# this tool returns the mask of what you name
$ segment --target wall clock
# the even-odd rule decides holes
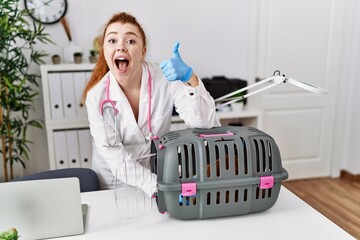
[[[26,9],[29,10],[30,16],[36,21],[40,22],[44,24],[53,24],[59,22],[61,18],[65,16],[67,9],[67,0],[24,0],[25,6]]]

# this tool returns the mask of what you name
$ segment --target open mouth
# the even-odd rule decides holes
[[[123,73],[124,72],[126,71],[129,65],[129,60],[125,58],[117,58],[116,60],[115,58],[115,63],[119,71]]]

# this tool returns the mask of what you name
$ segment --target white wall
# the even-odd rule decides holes
[[[68,0],[69,8],[66,16],[69,21],[74,43],[80,46],[84,52],[87,60],[88,50],[92,48],[92,42],[95,36],[100,33],[105,22],[115,13],[121,11],[127,11],[135,15],[143,26],[148,38],[148,60],[158,62],[170,57],[173,43],[178,39],[181,43],[180,51],[185,61],[194,68],[200,77],[224,74],[229,77],[236,77],[248,79],[252,84],[254,73],[247,59],[256,60],[256,54],[243,47],[258,43],[249,42],[248,32],[256,31],[256,21],[249,21],[248,8],[256,0],[183,0],[179,1],[161,0]],[[359,33],[357,38],[353,39],[353,32],[359,31],[360,23],[359,19],[355,20],[355,16],[360,14],[360,8],[355,0],[345,0],[350,3],[344,14],[347,18],[344,37],[344,49],[342,73],[338,80],[345,83],[339,89],[340,93],[337,108],[338,113],[336,122],[342,126],[338,128],[346,130],[335,132],[334,149],[334,155],[342,160],[335,169],[344,168],[355,174],[360,174],[359,147],[360,133],[359,120],[360,116],[359,105],[359,96],[356,91],[360,86],[358,79],[360,66],[360,48],[356,47],[360,41]],[[44,130],[31,130],[29,136],[34,142],[25,174],[48,169],[46,134]],[[51,54],[62,54],[63,47],[68,45],[67,37],[60,23],[45,27],[56,45],[39,45],[39,48],[43,49]],[[36,111],[33,115],[37,118],[44,118],[42,102],[42,95],[35,102]],[[23,174],[21,168],[17,172],[18,176]],[[351,42],[351,48],[345,43]],[[353,50],[358,49],[355,56]],[[344,64],[351,62],[352,66]],[[46,60],[50,64],[50,57]],[[353,21],[358,21],[355,25]]]
[[[344,29],[344,37],[343,56],[342,73],[339,78],[340,84],[339,91],[341,92],[338,105],[338,125],[334,127],[337,128],[343,125],[343,132],[336,131],[334,148],[339,150],[335,152],[335,156],[342,159],[340,168],[348,171],[353,174],[360,174],[360,104],[360,96],[358,92],[360,88],[360,6],[360,2],[355,0],[348,0],[346,8],[346,19]]]
[[[73,39],[75,44],[81,47],[87,58],[88,52],[92,47],[92,43],[95,36],[102,32],[104,25],[113,14],[122,11],[126,11],[134,15],[142,25],[148,38],[148,51],[147,60],[159,62],[171,56],[172,47],[175,41],[179,40],[181,44],[180,51],[185,61],[202,77],[222,74],[226,73],[230,77],[238,77],[247,78],[247,49],[243,49],[247,44],[246,28],[248,27],[248,20],[247,11],[242,10],[248,7],[248,0],[211,0],[183,0],[178,3],[174,1],[156,0],[104,0],[100,1],[90,0],[68,0],[69,8],[66,16],[70,24]],[[68,44],[67,37],[60,23],[53,25],[47,26],[46,30],[57,44],[56,46],[47,45],[43,48],[50,52],[61,54],[63,47]]]

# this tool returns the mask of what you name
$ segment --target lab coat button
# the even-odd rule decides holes
[[[195,94],[192,92],[190,92],[190,96],[193,96]]]

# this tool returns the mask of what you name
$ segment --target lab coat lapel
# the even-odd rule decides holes
[[[110,76],[110,99],[112,99],[116,101],[116,106],[119,111],[120,117],[120,132],[124,132],[123,128],[130,128],[132,132],[131,136],[132,140],[130,141],[135,142],[139,142],[143,141],[144,137],[144,136],[136,120],[132,111],[132,109],[129,102],[121,88],[115,78],[111,73]],[[122,141],[125,138],[121,137]]]
[[[144,134],[144,137],[147,137],[149,135],[148,122],[148,109],[149,103],[148,82],[148,73],[147,68],[143,64],[142,71],[141,89],[140,96],[139,106],[138,125],[139,127]]]

